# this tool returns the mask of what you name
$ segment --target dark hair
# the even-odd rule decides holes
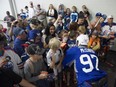
[[[6,46],[7,44],[7,39],[5,35],[3,34],[5,33],[0,32],[0,44]]]
[[[27,49],[27,53],[31,55],[34,55],[36,50],[37,50],[36,47],[36,45],[34,44],[32,44],[28,46]]]
[[[32,19],[31,18],[30,23],[36,25],[36,27],[39,23],[40,24],[42,23],[38,20],[36,19]]]
[[[69,37],[72,38],[76,37],[76,33],[73,29],[71,32],[70,30]]]
[[[78,17],[80,18],[84,18],[84,12],[80,11]]]
[[[70,22],[69,29],[70,30],[77,30],[77,22],[72,22],[71,24]]]
[[[27,53],[31,55],[37,54],[40,55],[44,55],[42,54],[46,51],[45,50],[41,48],[37,45],[36,44],[32,44],[28,46],[27,49]]]
[[[53,27],[51,26],[55,27],[53,23],[49,23],[46,28],[45,30],[45,34],[48,36],[50,35],[50,31],[49,33],[50,27]]]
[[[25,8],[28,8],[28,6],[25,6]]]
[[[5,12],[7,13],[5,14],[10,15],[10,12],[8,11]]]

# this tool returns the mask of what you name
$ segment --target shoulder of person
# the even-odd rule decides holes
[[[27,59],[24,64],[24,68],[28,68],[33,65],[32,64],[32,63],[30,59]]]
[[[11,47],[7,46],[3,48],[5,49],[3,50],[9,51],[13,51],[14,53],[14,51]]]
[[[113,22],[113,25],[116,26],[116,22]]]
[[[107,23],[109,22],[103,22],[101,25],[101,27],[103,27],[109,24]]]

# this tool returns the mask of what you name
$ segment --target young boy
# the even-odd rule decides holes
[[[54,74],[56,78],[55,83],[55,85],[56,87],[61,87],[62,83],[61,84],[62,79],[61,76],[62,76],[61,72],[62,68],[61,66],[63,58],[63,53],[61,49],[60,48],[60,41],[56,38],[52,38],[49,42],[49,47],[50,49],[47,54],[47,60],[48,66],[52,69],[53,69]],[[57,77],[58,79],[58,83],[60,83],[60,86],[59,86],[56,84],[57,82]]]

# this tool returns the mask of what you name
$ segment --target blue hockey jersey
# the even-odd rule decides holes
[[[72,12],[70,16],[71,23],[72,22],[77,22],[78,18],[78,13],[76,12]]]
[[[90,49],[83,47],[71,47],[73,48],[69,48],[67,51],[64,59],[63,62],[64,67],[68,65],[73,61],[74,61],[74,67],[76,74],[77,79],[78,81],[78,85],[79,85],[85,81],[96,81],[100,79],[106,75],[107,74],[103,71],[99,70],[98,65],[98,58],[95,53],[92,49]]]

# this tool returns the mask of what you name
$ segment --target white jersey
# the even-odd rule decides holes
[[[61,57],[62,55],[63,57],[63,53],[64,52],[60,51],[60,49],[56,51],[55,56],[55,63],[59,62]],[[48,51],[46,58],[47,56],[47,59],[48,67],[51,62],[52,60],[52,55],[53,53],[51,49]]]

